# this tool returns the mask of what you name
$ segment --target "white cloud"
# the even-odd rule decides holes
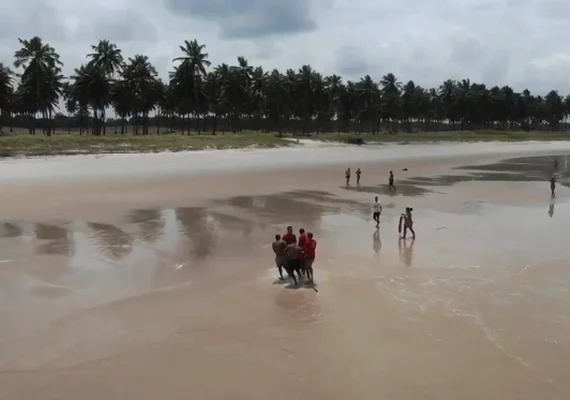
[[[116,42],[127,57],[138,53],[147,54],[165,79],[184,39],[195,39],[206,45],[212,63],[233,62],[241,54],[254,65],[261,64],[267,69],[298,68],[305,63],[327,74],[338,73],[349,79],[358,79],[368,73],[377,80],[390,71],[403,81],[412,80],[425,87],[439,86],[443,80],[468,78],[491,85],[509,85],[520,91],[527,88],[540,94],[556,88],[563,94],[570,93],[570,81],[567,77],[570,64],[570,27],[566,22],[570,14],[570,2],[559,0],[216,0],[104,0],[79,2],[68,0],[19,0],[0,4],[0,61],[10,64],[18,46],[17,37],[28,38],[38,35],[55,47],[65,64],[65,72],[70,73],[84,61],[90,45],[103,38]]]

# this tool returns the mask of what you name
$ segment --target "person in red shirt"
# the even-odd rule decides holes
[[[316,252],[317,242],[313,238],[313,233],[309,232],[307,234],[307,238],[304,244],[303,251],[305,261],[304,261],[308,279],[309,283],[313,283],[313,264],[316,257]]]
[[[282,240],[284,240],[288,246],[289,245],[294,243],[296,244],[297,243],[297,239],[295,234],[293,232],[293,228],[292,226],[288,226],[287,228],[287,232],[282,236]]]

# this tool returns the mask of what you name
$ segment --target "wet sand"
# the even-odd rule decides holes
[[[0,399],[154,399],[159,398],[256,399],[316,398],[397,399],[567,399],[570,394],[570,250],[566,233],[570,204],[568,156],[560,156],[560,180],[555,201],[550,200],[548,182],[553,154],[570,154],[559,143],[557,148],[502,147],[500,152],[457,147],[451,153],[443,146],[432,148],[427,156],[408,154],[374,158],[374,148],[347,154],[352,167],[364,169],[361,187],[345,187],[341,179],[348,162],[338,163],[338,150],[314,149],[315,161],[296,165],[270,169],[264,157],[275,158],[275,152],[256,153],[258,167],[226,172],[207,171],[135,179],[78,174],[82,182],[57,173],[41,182],[31,179],[34,168],[22,161],[13,162],[27,170],[14,180],[4,170],[0,215]],[[273,235],[289,224],[313,231],[319,243],[315,272],[318,291],[277,281],[269,244]],[[415,208],[416,240],[400,241],[397,235],[397,217],[407,204]],[[384,208],[380,230],[375,230],[369,214],[372,196],[379,195]],[[389,168],[395,171],[398,191],[391,195],[384,184]],[[116,159],[100,163],[108,170]],[[287,150],[290,157],[304,153]]]

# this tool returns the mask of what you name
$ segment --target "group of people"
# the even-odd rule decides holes
[[[313,284],[313,266],[316,256],[316,251],[317,243],[312,232],[306,232],[302,227],[299,231],[299,238],[294,234],[292,226],[288,226],[287,231],[282,237],[279,233],[275,235],[275,240],[272,244],[272,248],[275,254],[275,263],[279,272],[279,279],[284,280],[283,270],[285,270],[296,286],[306,276],[308,283]]]
[[[391,191],[396,191],[396,188],[394,184],[394,176],[393,171],[390,171],[389,174],[388,184],[390,192]],[[349,187],[352,174],[351,172],[351,168],[349,166],[345,172],[345,177],[346,185]],[[356,177],[356,184],[360,186],[360,183],[362,172],[360,168],[358,168],[355,173]]]

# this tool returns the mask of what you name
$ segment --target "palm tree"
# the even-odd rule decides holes
[[[17,68],[23,68],[23,72],[21,76],[20,91],[25,108],[32,118],[32,124],[30,130],[30,134],[35,134],[35,117],[38,112],[42,113],[45,120],[48,116],[50,121],[53,114],[60,96],[63,76],[60,74],[62,63],[59,56],[49,44],[44,44],[40,38],[36,36],[29,40],[18,39],[22,47],[14,53],[15,60],[13,65]],[[51,135],[51,124],[49,124],[50,129],[46,130],[44,125],[44,134]]]
[[[0,113],[1,111],[0,120],[0,133],[2,132],[3,126],[3,121],[5,116],[11,112],[10,107],[10,102],[13,95],[13,72],[7,67],[0,63]]]
[[[92,134],[105,135],[107,125],[115,127],[115,133],[126,134],[132,124],[135,134],[149,135],[149,126],[155,126],[157,135],[166,122],[170,130],[189,134],[209,131],[213,133],[251,129],[268,132],[313,134],[325,131],[350,132],[394,132],[403,129],[410,133],[421,131],[484,129],[567,130],[570,113],[570,96],[565,97],[553,90],[543,96],[534,95],[527,90],[517,91],[509,86],[491,86],[466,79],[444,81],[438,88],[425,88],[410,80],[404,85],[390,72],[376,80],[370,75],[346,83],[339,75],[325,76],[308,65],[280,71],[276,69],[269,73],[261,66],[251,65],[245,57],[239,57],[232,63],[222,63],[212,68],[206,48],[196,40],[186,40],[179,48],[182,54],[173,60],[174,65],[168,81],[162,82],[148,57],[140,54],[126,60],[117,45],[105,39],[92,46],[85,65],[78,66],[65,83],[61,73],[62,63],[54,49],[37,36],[27,40],[19,39],[20,47],[14,54],[18,75],[12,75],[9,69],[0,63],[0,131],[9,119],[11,125],[27,127],[32,135],[41,123],[44,134],[51,135],[57,125],[67,129],[78,128],[81,135],[90,125]],[[56,115],[59,106],[65,106],[68,116]],[[117,119],[105,117],[110,107]]]

